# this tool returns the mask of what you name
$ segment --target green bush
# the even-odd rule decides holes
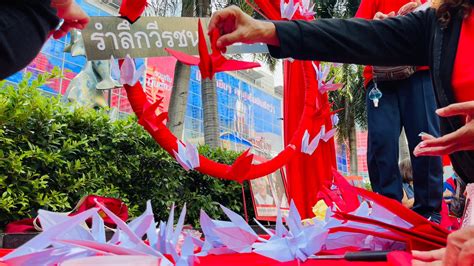
[[[92,194],[122,198],[128,205],[132,217],[144,210],[146,200],[152,200],[155,213],[159,219],[166,219],[172,202],[181,207],[184,203],[188,204],[187,222],[196,225],[199,218],[199,209],[204,209],[213,217],[220,218],[222,214],[218,207],[218,202],[240,213],[243,207],[240,184],[213,178],[193,171],[187,172],[156,143],[136,122],[135,117],[111,122],[106,111],[75,107],[61,102],[59,98],[42,96],[38,88],[59,74],[58,70],[54,70],[52,74],[42,74],[32,81],[29,73],[17,87],[0,83],[0,227],[11,221],[34,216],[39,208],[55,211],[69,211],[82,196]],[[200,152],[212,159],[231,164],[238,154],[222,150],[213,150],[206,147],[200,147]]]

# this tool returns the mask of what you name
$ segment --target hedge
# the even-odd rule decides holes
[[[197,225],[201,207],[213,217],[222,218],[218,202],[238,212],[243,212],[241,185],[237,183],[216,179],[193,171],[187,172],[172,158],[138,125],[134,116],[115,121],[110,120],[106,110],[97,110],[74,106],[61,102],[60,97],[49,97],[42,95],[38,89],[59,75],[59,69],[54,69],[52,73],[40,74],[35,80],[31,80],[31,74],[27,74],[17,87],[4,82],[0,85],[0,228],[10,221],[35,216],[40,208],[59,212],[69,211],[82,196],[92,194],[121,198],[128,204],[131,216],[135,216],[144,210],[146,200],[151,199],[158,219],[166,219],[169,211],[169,207],[174,201],[179,208],[186,202],[188,207],[187,223]],[[200,147],[200,152],[212,159],[225,163],[232,163],[238,154],[230,151]]]

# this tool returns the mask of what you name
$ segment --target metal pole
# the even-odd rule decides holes
[[[112,97],[112,93],[113,89],[110,89],[108,95],[108,105],[110,109],[112,109],[111,105]]]

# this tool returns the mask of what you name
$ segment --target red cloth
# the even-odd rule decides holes
[[[13,251],[12,249],[0,249],[0,258],[1,258],[6,255]],[[0,262],[0,266],[7,266],[7,264]]]
[[[202,173],[218,178],[237,181],[242,183],[245,180],[249,180],[268,175],[282,168],[295,152],[295,147],[287,146],[284,150],[271,160],[260,164],[252,164],[253,159],[253,155],[250,155],[248,151],[240,155],[232,165],[221,164],[211,160],[201,155],[199,156],[200,166],[195,169]],[[163,113],[157,116],[155,112],[161,102],[156,102],[150,106],[141,84],[138,81],[134,86],[124,85],[132,108],[139,119],[139,123],[148,131],[160,146],[168,152],[171,156],[175,156],[173,152],[178,150],[178,140],[164,124],[163,121],[167,117],[167,113]]]
[[[441,215],[441,219],[440,226],[450,229],[453,225],[453,220],[450,218],[449,213],[448,206],[444,199],[443,198],[442,204],[442,208],[440,214]]]
[[[326,117],[322,114],[329,113],[329,102],[326,94],[322,95],[317,92],[316,76],[310,61],[295,61],[292,63],[285,61],[284,66],[284,137],[285,145],[293,144],[299,148],[304,130],[308,130],[313,137],[320,129],[323,124],[325,125],[327,130],[331,129],[331,123],[329,115]],[[329,186],[332,180],[332,172],[331,168],[336,166],[334,142],[332,138],[328,143],[324,143],[320,142],[319,146],[315,153],[311,156],[303,154],[296,154],[288,163],[286,167],[287,189],[290,199],[293,199],[302,217],[307,218],[313,217],[312,208],[317,201],[318,193],[324,185]],[[277,20],[281,19],[280,12],[280,0],[255,0],[258,11],[262,13],[268,18],[272,20]],[[303,116],[304,112],[308,112],[313,113],[314,119],[310,119],[306,116]],[[248,3],[252,1],[245,0]]]
[[[387,14],[393,11],[393,12],[397,13],[400,8],[407,3],[411,2],[411,0],[362,0],[355,16],[357,18],[362,18],[372,20],[377,12],[381,12]],[[373,79],[373,72],[371,66],[366,66],[363,73],[364,79],[364,87]],[[417,70],[428,70],[428,67],[421,67]],[[423,0],[421,2],[425,4],[426,0]]]
[[[2,257],[12,252],[14,250],[12,249],[0,249],[0,257]]]
[[[455,98],[457,102],[474,101],[474,63],[473,65],[474,57],[474,52],[472,48],[474,44],[474,16],[470,15],[463,23],[460,36],[456,57],[453,71],[452,82]]]
[[[443,166],[450,166],[451,164],[451,163],[450,159],[448,155],[444,155],[443,157],[442,155],[442,162]]]
[[[79,202],[76,210],[69,214],[69,216],[73,216],[83,212],[92,208],[98,207],[96,201],[103,205],[108,209],[118,216],[121,220],[126,221],[128,220],[128,208],[126,204],[120,199],[115,198],[98,196],[94,195],[89,195],[82,198]],[[99,214],[103,219],[105,225],[112,228],[116,228],[116,223],[101,210],[100,209]],[[86,220],[87,224],[90,225],[92,224],[92,218],[88,218],[90,219]]]
[[[90,195],[82,198],[79,202],[76,210],[69,214],[69,216],[73,216],[77,214],[85,211],[92,208],[97,207],[96,200],[102,204],[114,213],[120,218],[124,221],[128,221],[128,208],[126,204],[122,202],[122,200],[114,198],[105,197]],[[12,222],[8,224],[5,229],[5,233],[19,233],[38,232],[34,226],[34,218],[27,218],[22,220]],[[99,214],[104,220],[105,225],[112,228],[116,228],[116,224],[100,209]],[[86,221],[88,225],[92,225],[92,218],[90,218]],[[41,226],[39,219],[37,220],[37,224],[40,228]]]
[[[33,224],[34,220],[34,218],[28,218],[17,221],[11,222],[5,226],[5,233],[13,234],[14,233],[23,233],[34,232],[38,232],[35,228]]]
[[[274,265],[283,266],[304,265],[308,266],[331,265],[346,265],[363,266],[367,265],[374,266],[391,266],[389,265],[406,266],[411,265],[411,254],[404,252],[391,252],[388,256],[388,262],[351,262],[343,260],[334,260],[330,261],[326,260],[309,260],[303,263],[299,263],[295,261],[285,263],[281,263],[271,259],[255,254],[242,254],[220,255],[210,255],[203,257],[199,257],[199,262],[195,263],[196,266],[201,265],[211,266],[216,265],[238,266],[242,265],[255,266],[267,266]],[[0,249],[0,258],[13,251],[8,249]],[[7,265],[0,262],[0,266]]]
[[[307,104],[304,100],[310,100],[315,112],[320,113],[329,112],[329,102],[326,94],[322,95],[315,90],[317,86],[315,74],[310,61],[294,61],[293,63],[285,62],[284,67],[284,119],[285,145],[291,143],[293,138],[298,135],[297,131],[301,123],[305,123],[305,127],[313,137],[324,124],[328,130],[332,127],[329,115],[325,120],[300,121]],[[301,153],[296,154],[288,163],[286,167],[287,173],[287,188],[290,199],[293,199],[303,219],[313,217],[312,208],[318,201],[318,193],[324,185],[329,186],[332,180],[332,167],[336,167],[335,154],[335,147],[332,139],[326,143],[321,141],[315,153],[311,156]],[[301,142],[301,138],[296,140]]]
[[[251,254],[241,254],[219,255],[209,255],[204,257],[200,257],[199,262],[194,265],[202,265],[211,266],[215,265],[238,266],[242,265],[255,266],[293,266],[300,265],[311,266],[334,265],[363,266],[367,265],[374,266],[386,266],[390,265],[405,266],[411,265],[411,254],[404,252],[393,252],[388,255],[388,262],[352,262],[344,260],[308,260],[305,262],[294,261],[283,263],[253,253]]]

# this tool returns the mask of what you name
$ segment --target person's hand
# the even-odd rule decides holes
[[[251,44],[261,42],[277,46],[280,44],[276,32],[275,26],[273,23],[254,19],[237,7],[236,6],[232,6],[213,13],[208,28],[209,33],[218,28],[221,36],[217,41],[217,48],[224,51],[226,47],[235,43],[238,42]]]
[[[397,15],[402,16],[403,16],[412,12],[421,5],[421,1],[419,0],[412,0],[412,1],[408,3],[401,7],[397,13]]]
[[[474,101],[469,101],[450,105],[444,108],[439,109],[435,112],[441,117],[462,116],[466,116],[466,124],[462,127],[455,131],[442,137],[438,138],[425,134],[421,137],[423,141],[418,144],[414,151],[414,156],[437,156],[449,154],[459,151],[474,150]]]
[[[393,11],[387,14],[385,14],[381,12],[377,12],[374,17],[373,20],[383,20],[388,18],[393,17],[395,16],[395,12]]]
[[[467,227],[452,233],[448,237],[448,241],[447,245],[443,259],[443,265],[448,266],[470,266],[474,265],[474,227]]]
[[[445,252],[446,248],[441,249],[429,251],[412,251],[413,260],[412,263],[413,266],[419,266],[438,265],[442,266],[442,262]]]
[[[413,265],[433,265],[456,266],[470,266],[474,265],[474,227],[468,227],[451,233],[448,237],[447,247],[442,249],[424,252],[416,251],[412,251],[413,259]]]
[[[81,30],[85,28],[89,22],[90,18],[88,16],[77,3],[73,0],[53,0],[51,6],[56,8],[58,13],[58,17],[62,18],[64,21],[60,28],[52,34],[55,39],[59,39],[66,35],[69,31],[75,28]]]
[[[453,193],[448,189],[446,189],[443,193],[443,197],[446,198],[453,197]]]

